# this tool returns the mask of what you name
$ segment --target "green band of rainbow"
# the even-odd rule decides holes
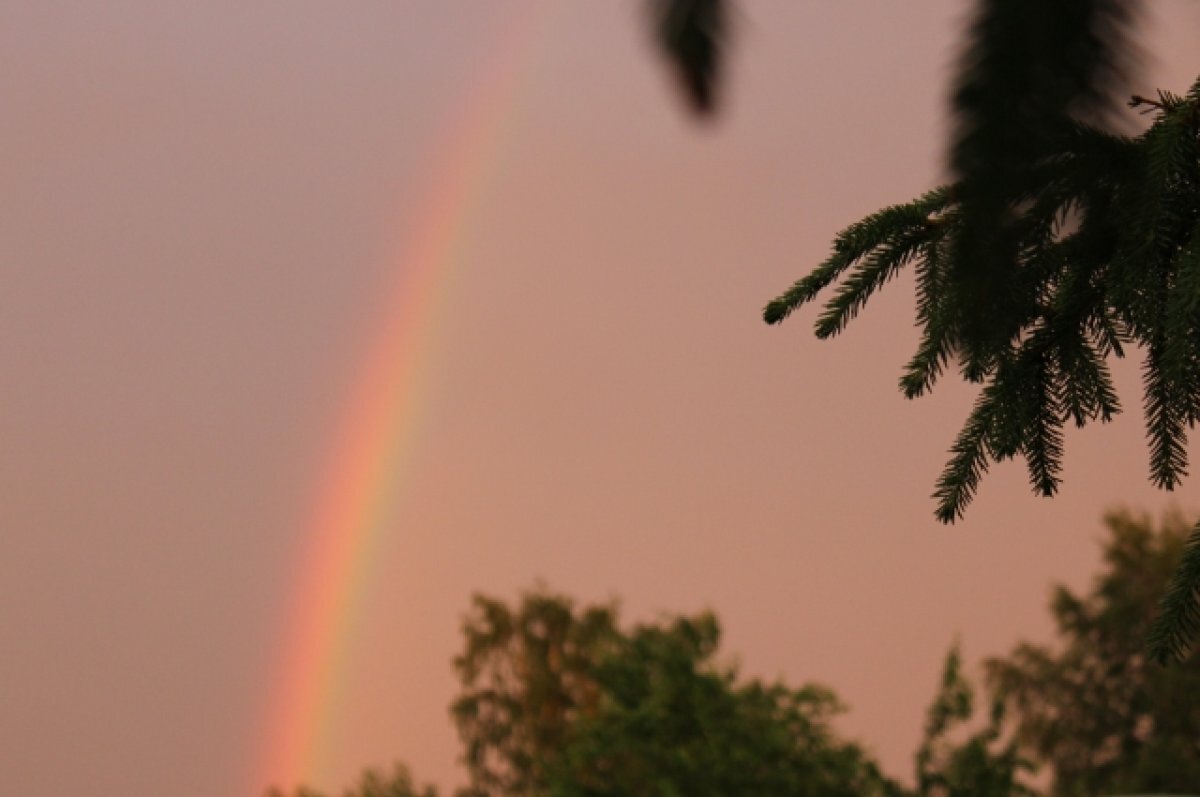
[[[534,33],[543,29],[555,0],[529,0],[519,3],[488,67],[466,103],[463,119],[451,129],[426,209],[398,262],[398,276],[389,307],[371,346],[345,408],[302,552],[273,684],[261,755],[255,766],[253,789],[258,793],[270,784],[310,783],[324,776],[328,745],[327,730],[336,712],[352,646],[350,640],[373,556],[394,514],[401,472],[408,460],[429,391],[427,362],[447,273],[453,266],[473,207],[478,203],[499,147],[500,135],[511,117],[517,88],[531,58]]]

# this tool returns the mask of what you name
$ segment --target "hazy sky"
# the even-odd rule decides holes
[[[852,706],[840,727],[876,750],[892,773],[905,778],[943,655],[957,634],[970,661],[1050,632],[1045,606],[1051,581],[1083,586],[1096,564],[1101,511],[1122,504],[1159,511],[1169,500],[1148,487],[1135,363],[1118,371],[1129,413],[1110,426],[1069,435],[1063,494],[1049,502],[1030,496],[1021,463],[994,468],[963,524],[937,526],[929,493],[973,394],[949,382],[928,399],[904,402],[895,381],[915,342],[909,283],[887,290],[840,340],[816,342],[808,311],[778,329],[760,323],[760,306],[822,258],[835,231],[882,205],[910,198],[939,180],[946,81],[965,0],[884,3],[861,0],[759,0],[743,4],[726,115],[703,128],[686,118],[647,42],[636,0],[560,3],[522,55],[525,63],[436,307],[426,410],[366,590],[349,656],[348,691],[329,727],[330,765],[312,776],[325,789],[345,784],[364,766],[406,760],[421,778],[457,784],[457,741],[447,714],[460,619],[475,590],[510,599],[538,581],[586,601],[619,597],[629,620],[713,608],[724,622],[726,653],[752,675],[827,682]],[[300,551],[335,428],[399,264],[394,254],[429,201],[434,157],[524,0],[413,0],[166,3],[162,1],[0,3],[0,717],[0,793],[37,797],[85,793],[151,797],[226,797],[249,789]],[[1195,6],[1158,0],[1146,30],[1152,61],[1139,91],[1186,88],[1195,72]],[[1194,479],[1177,498],[1196,507]]]

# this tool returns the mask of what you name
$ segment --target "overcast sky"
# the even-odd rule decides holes
[[[869,212],[927,190],[941,175],[946,82],[965,1],[757,0],[743,5],[724,116],[704,127],[688,119],[648,44],[637,1],[563,3],[545,15],[523,0],[414,0],[166,3],[159,1],[0,3],[0,723],[0,793],[38,797],[84,793],[148,797],[226,797],[257,788],[261,735],[301,551],[339,418],[401,262],[394,256],[433,196],[435,155],[482,80],[513,17],[538,18],[469,214],[462,216],[455,260],[440,273],[420,427],[393,488],[400,501],[382,534],[347,654],[347,690],[327,726],[328,762],[303,776],[324,789],[343,786],[363,767],[400,759],[443,787],[461,782],[449,714],[460,619],[476,590],[507,599],[540,582],[585,601],[619,597],[630,621],[712,608],[724,622],[726,655],[750,675],[829,683],[851,707],[839,727],[877,751],[892,774],[906,778],[944,651],[959,636],[970,662],[1051,632],[1045,606],[1052,581],[1084,587],[1096,565],[1101,512],[1119,504],[1160,512],[1170,501],[1147,484],[1136,362],[1117,370],[1128,413],[1110,426],[1068,435],[1065,488],[1053,501],[1032,497],[1020,463],[993,469],[963,524],[937,526],[929,494],[973,393],[949,381],[930,398],[906,403],[895,382],[915,343],[910,282],[901,280],[834,342],[815,341],[808,311],[776,329],[761,324],[760,306],[824,257],[833,233]],[[1159,0],[1145,29],[1150,62],[1137,90],[1186,89],[1194,75],[1198,12],[1184,0]],[[1194,479],[1176,496],[1184,508],[1199,506]]]

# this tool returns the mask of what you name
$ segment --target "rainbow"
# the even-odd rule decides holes
[[[495,55],[465,103],[463,116],[444,138],[446,145],[422,217],[410,231],[381,326],[371,341],[358,378],[343,411],[300,556],[278,661],[272,668],[269,707],[250,793],[260,794],[271,784],[286,786],[322,777],[328,748],[327,729],[336,713],[352,651],[353,624],[359,614],[373,555],[391,529],[404,465],[411,456],[428,389],[428,361],[446,276],[455,263],[469,219],[478,204],[516,101],[517,89],[530,62],[535,33],[545,29],[553,0],[524,1],[499,39]]]

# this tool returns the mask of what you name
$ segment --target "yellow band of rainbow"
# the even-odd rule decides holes
[[[547,28],[548,12],[560,0],[528,0],[518,3],[487,67],[467,100],[462,118],[450,129],[429,198],[401,256],[386,314],[373,338],[341,417],[301,552],[278,659],[272,671],[267,720],[253,777],[255,794],[272,784],[311,783],[326,774],[327,732],[336,711],[351,649],[351,634],[372,557],[394,516],[399,476],[411,451],[422,414],[420,405],[428,396],[428,355],[440,312],[447,274],[454,266],[463,236],[497,158],[502,133],[512,118],[518,87],[531,62],[535,34]]]

